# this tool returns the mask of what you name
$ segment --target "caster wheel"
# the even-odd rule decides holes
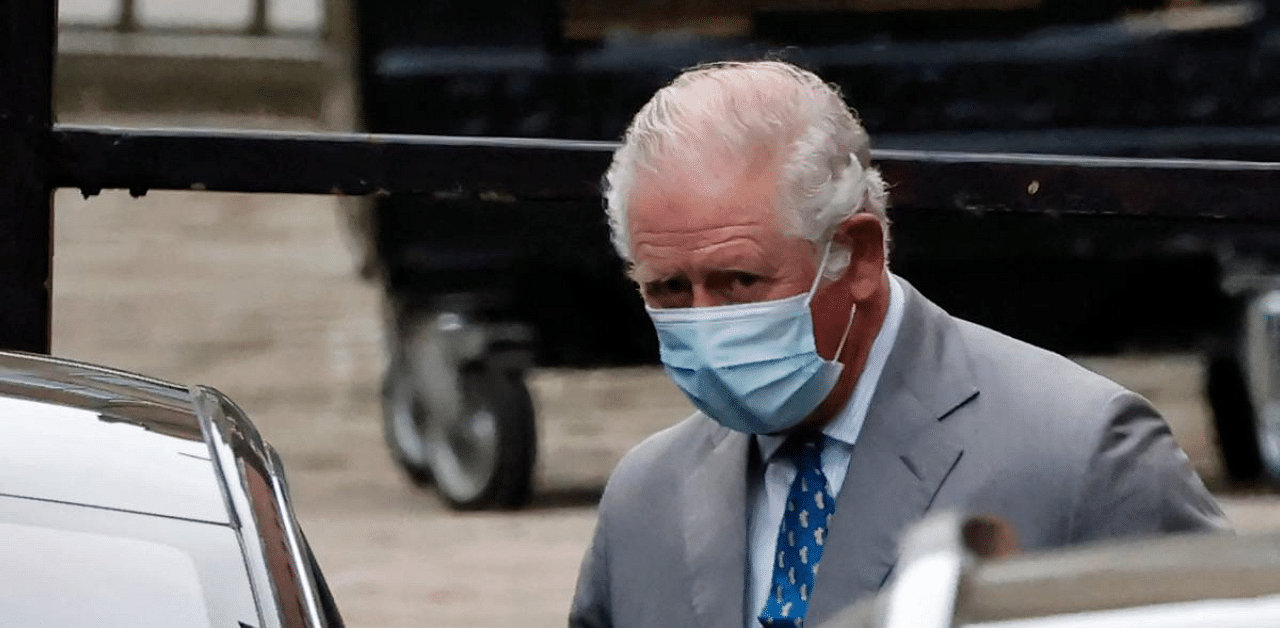
[[[443,499],[454,509],[518,508],[529,503],[536,453],[536,431],[534,410],[522,369],[504,365],[492,356],[484,356],[457,364],[435,334],[429,332],[408,336],[398,359],[394,360],[384,380],[383,395],[384,436],[394,459],[414,483],[423,487],[434,486]]]

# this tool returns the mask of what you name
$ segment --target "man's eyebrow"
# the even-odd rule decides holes
[[[641,276],[633,272],[631,276],[632,280],[643,288],[656,288],[672,281],[689,281],[688,275],[682,270],[675,270],[668,273],[653,273],[646,276]]]
[[[662,283],[673,280],[685,279],[686,275],[682,272],[677,271],[670,274],[658,274],[637,281],[646,285]]]

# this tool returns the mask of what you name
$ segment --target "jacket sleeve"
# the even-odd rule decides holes
[[[1129,391],[1122,391],[1111,398],[1103,410],[1106,419],[1081,484],[1072,513],[1070,535],[1072,543],[1114,538],[1190,532],[1229,531],[1230,527],[1223,513],[1194,470],[1187,456],[1175,442],[1168,425],[1145,399]]]
[[[593,539],[582,563],[568,619],[569,628],[612,628],[612,621],[610,599],[609,595],[606,517],[607,511],[606,507],[602,502]]]

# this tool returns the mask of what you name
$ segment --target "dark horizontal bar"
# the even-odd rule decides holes
[[[1141,159],[1071,156],[893,151],[878,151],[872,154],[890,186],[893,206],[927,209],[949,209],[973,212],[1024,212],[1069,215],[1090,215],[1280,223],[1280,163],[1179,159]]]
[[[51,160],[55,187],[77,188],[90,195],[104,189],[128,189],[140,194],[148,190],[199,190],[237,192],[364,195],[368,194],[491,195],[530,198],[590,198],[598,195],[600,177],[607,168],[614,145],[608,143],[521,139],[319,133],[289,133],[225,130],[122,129],[58,125],[53,132]]]
[[[130,129],[58,126],[53,133],[51,160],[55,185],[95,193],[104,189],[128,189],[140,194],[150,189],[313,194],[405,194],[502,199],[595,201],[615,144],[606,142],[425,136]],[[1134,216],[1278,223],[1280,219],[1280,163],[1209,160],[1165,160],[1034,155],[881,151],[873,155],[890,185],[893,205],[922,209]]]
[[[908,150],[993,153],[991,152],[1114,156],[1137,158],[1166,158],[1170,156],[1199,159],[1227,159],[1239,161],[1280,161],[1280,125],[1240,126],[1189,126],[1023,129],[1002,129],[875,134],[876,143],[879,147]]]

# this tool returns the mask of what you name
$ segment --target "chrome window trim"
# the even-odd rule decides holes
[[[227,427],[229,422],[222,410],[221,395],[212,389],[201,386],[194,386],[190,388],[194,412],[200,422],[221,484],[232,526],[236,532],[258,610],[259,624],[264,628],[284,628],[282,614],[279,608],[274,583],[268,570],[257,521],[253,515],[249,497]]]
[[[309,562],[303,552],[301,533],[287,496],[287,483],[278,453],[262,440],[253,424],[234,402],[215,389],[203,386],[192,387],[192,394],[202,425],[208,416],[207,430],[214,459],[224,483],[233,518],[241,532],[240,539],[246,555],[259,564],[249,569],[254,575],[255,596],[261,594],[270,600],[270,604],[259,603],[264,615],[272,608],[277,627],[286,628],[285,614],[280,606],[283,597],[278,589],[282,584],[272,577],[261,531],[264,524],[257,520],[246,475],[241,467],[247,458],[260,463],[267,477],[272,495],[272,502],[279,516],[290,564],[298,580],[296,584],[304,609],[303,619],[308,628],[321,628],[325,626],[316,593],[316,585]],[[229,467],[238,472],[233,476],[226,473]],[[257,542],[250,542],[250,533]]]
[[[316,598],[316,584],[309,562],[302,552],[301,534],[288,497],[287,486],[283,463],[275,449],[267,446],[267,462],[269,466],[274,497],[283,522],[291,560],[300,582],[302,595],[306,605],[308,620],[312,628],[321,628],[325,625],[322,619],[319,602]]]

